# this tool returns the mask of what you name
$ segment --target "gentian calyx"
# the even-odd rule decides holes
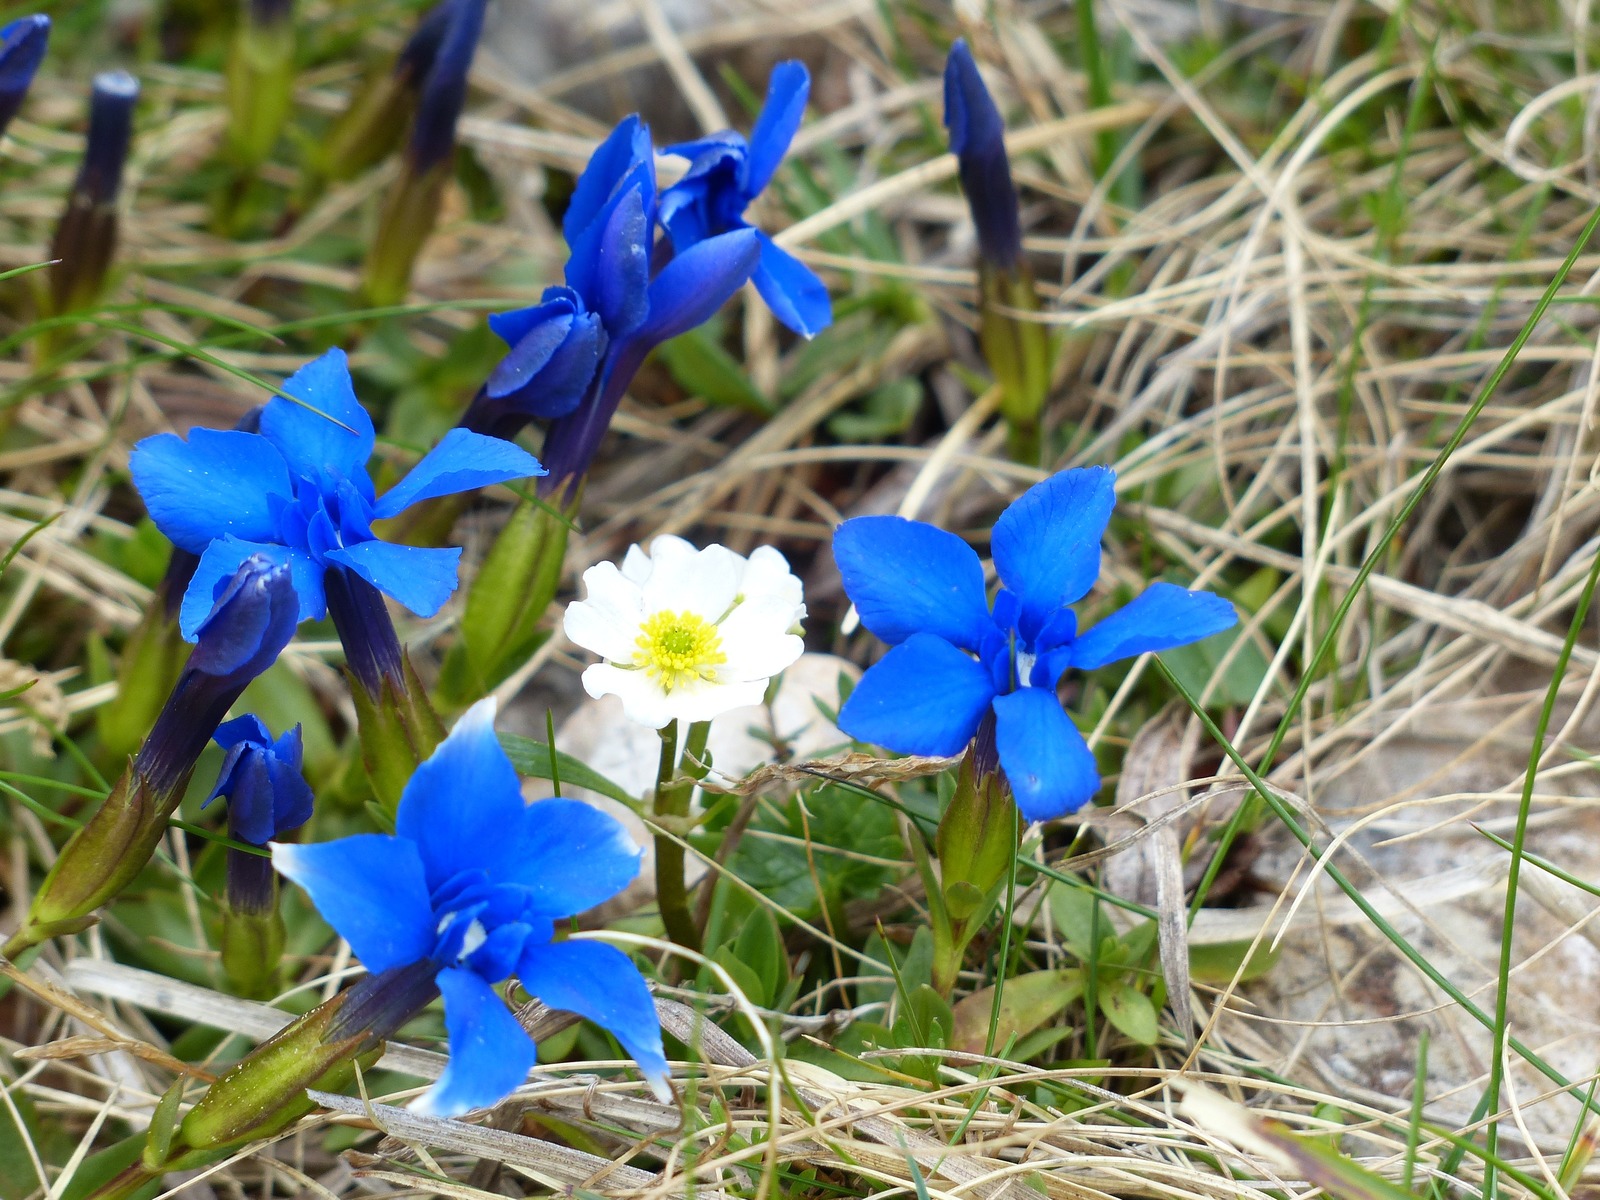
[[[436,1085],[416,1103],[425,1112],[447,1116],[494,1104],[521,1084],[536,1058],[533,1044],[491,986],[512,975],[546,1004],[595,1021],[615,1034],[661,1097],[670,1095],[659,1029],[647,986],[629,958],[614,948],[591,940],[553,941],[555,924],[611,898],[637,875],[641,853],[616,820],[579,801],[558,799],[524,802],[519,779],[493,731],[493,699],[474,705],[404,787],[393,836],[370,834],[310,845],[273,844],[273,859],[280,872],[301,886],[373,974],[408,968],[430,972],[443,998],[452,1059]]]
[[[660,219],[678,252],[714,236],[749,227],[743,212],[770,183],[801,121],[809,93],[810,77],[803,63],[790,59],[773,68],[766,100],[748,141],[733,130],[667,147],[664,152],[690,160],[684,176],[666,190],[661,198]],[[761,296],[783,324],[809,339],[831,323],[832,312],[826,284],[808,267],[779,246],[764,232],[757,231],[761,257],[752,277]]]
[[[568,605],[563,625],[569,639],[607,660],[585,669],[581,682],[591,697],[618,694],[630,719],[659,729],[676,720],[689,724],[708,721],[722,713],[761,702],[769,680],[797,660],[805,648],[797,631],[806,614],[801,584],[776,548],[759,546],[748,559],[718,544],[699,549],[679,537],[656,537],[647,555],[638,545],[630,547],[620,568],[606,561],[584,572],[585,598]]]
[[[846,590],[867,628],[894,648],[863,676],[840,712],[839,726],[853,737],[903,753],[949,756],[961,752],[992,710],[999,761],[1022,815],[1032,822],[1066,815],[1089,801],[1100,786],[1094,756],[1056,697],[1056,685],[1068,667],[1088,671],[1128,657],[1188,644],[1233,626],[1238,619],[1232,605],[1219,596],[1157,582],[1126,606],[1080,634],[1071,605],[1085,597],[1098,578],[1101,540],[1115,502],[1113,470],[1097,467],[1063,471],[1029,489],[1001,514],[993,530],[992,555],[1002,585],[990,610],[979,558],[961,538],[924,523],[886,515],[848,519],[834,534],[834,553]]]

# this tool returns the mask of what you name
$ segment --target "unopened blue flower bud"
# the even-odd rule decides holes
[[[433,55],[419,97],[401,173],[387,199],[364,269],[363,289],[369,303],[380,306],[402,302],[408,290],[413,266],[436,222],[443,190],[452,170],[456,128],[466,97],[468,74],[482,27],[487,0],[456,0],[450,10],[448,26]]]
[[[511,349],[490,376],[459,423],[467,429],[504,438],[514,437],[532,418],[553,419],[573,412],[587,393],[606,346],[608,337],[598,315],[587,311],[581,297],[569,287],[547,288],[539,306],[489,316],[490,327]]]
[[[0,134],[4,131],[21,106],[46,51],[51,26],[50,17],[36,13],[11,22],[0,28]]]
[[[949,53],[944,79],[945,115],[951,149],[958,159],[960,179],[978,234],[981,255],[987,263],[1006,271],[1016,266],[1021,254],[1019,204],[1004,143],[1004,123],[964,40],[956,40]]]
[[[54,313],[61,314],[82,310],[98,300],[115,254],[118,231],[116,203],[131,142],[133,111],[140,92],[139,81],[123,70],[100,73],[94,80],[85,154],[65,210],[51,242],[50,296]]]
[[[446,158],[454,151],[456,129],[466,98],[468,75],[481,33],[487,0],[456,0],[449,13],[448,25],[429,63],[419,99],[409,146],[409,157],[419,175]]]

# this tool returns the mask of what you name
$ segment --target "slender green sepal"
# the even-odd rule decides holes
[[[1008,425],[1010,450],[1014,460],[1037,466],[1041,457],[1040,420],[1050,387],[1053,354],[1049,329],[1042,323],[1015,315],[1016,311],[1037,312],[1040,307],[1032,276],[1024,261],[1009,269],[1000,269],[980,261],[980,346],[1001,390],[1000,410]]]

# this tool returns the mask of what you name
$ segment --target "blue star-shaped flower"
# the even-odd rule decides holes
[[[852,518],[837,529],[832,546],[846,590],[867,629],[895,648],[866,672],[840,712],[839,726],[851,736],[901,753],[946,756],[960,753],[992,710],[999,758],[1022,816],[1037,822],[1073,812],[1091,799],[1100,786],[1094,756],[1057,698],[1056,687],[1066,669],[1092,670],[1118,660],[1191,643],[1235,625],[1236,611],[1223,597],[1157,582],[1123,608],[1080,634],[1071,606],[1085,596],[1098,578],[1101,539],[1114,505],[1114,472],[1104,467],[1064,471],[1029,489],[1003,512],[993,530],[992,552],[1002,586],[990,608],[977,553],[961,539],[932,525],[890,516]]]
[[[767,97],[748,140],[732,130],[666,148],[665,152],[690,160],[685,175],[665,191],[661,199],[659,218],[680,253],[712,236],[749,227],[743,212],[772,180],[800,124],[809,93],[810,77],[803,63],[793,60],[780,63],[772,71]],[[831,324],[832,312],[827,287],[811,269],[777,245],[766,233],[757,231],[761,256],[753,278],[759,292],[778,319],[789,328],[809,338]]]
[[[230,836],[260,847],[311,819],[314,793],[302,775],[303,748],[301,726],[297,724],[275,741],[265,723],[256,714],[246,714],[221,725],[213,738],[226,752],[217,783],[202,808],[220,797],[227,797]]]
[[[327,610],[325,574],[346,572],[383,591],[418,616],[433,616],[456,588],[460,548],[415,548],[376,539],[371,522],[395,516],[416,502],[545,472],[536,459],[512,443],[457,428],[451,431],[382,497],[377,497],[366,467],[376,441],[372,421],[355,396],[344,351],[334,348],[284,381],[283,390],[301,403],[277,396],[261,410],[259,433],[195,428],[186,440],[163,433],[138,442],[129,460],[134,481],[157,527],[180,549],[202,556],[180,607],[180,630],[189,641],[211,606],[214,587],[246,558],[258,553],[291,566],[301,619],[320,619]]]
[[[615,1035],[659,1094],[666,1095],[667,1068],[654,1008],[644,980],[627,956],[611,946],[588,940],[552,941],[555,922],[587,910],[620,892],[638,873],[641,854],[618,821],[579,801],[555,799],[524,803],[518,777],[493,732],[494,702],[489,698],[471,708],[407,784],[399,806],[395,835],[360,835],[314,845],[273,844],[273,862],[283,874],[301,886],[372,974],[420,963],[436,968],[451,1051],[449,1067],[419,1105],[426,1112],[448,1116],[496,1103],[521,1083],[536,1060],[535,1046],[491,986],[513,975],[543,1003],[592,1020]]]

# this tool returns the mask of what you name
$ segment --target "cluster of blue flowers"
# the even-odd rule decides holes
[[[535,419],[549,421],[543,455],[550,474],[540,485],[544,493],[572,487],[585,475],[625,391],[651,349],[703,323],[751,278],[782,323],[808,338],[831,323],[831,307],[825,286],[816,274],[744,221],[745,209],[769,184],[799,124],[810,89],[804,64],[786,61],[774,69],[766,101],[749,139],[730,131],[665,150],[690,162],[684,176],[658,196],[653,147],[648,128],[634,115],[620,123],[595,153],[581,176],[562,222],[569,249],[565,286],[548,288],[537,306],[490,317],[491,328],[511,347],[462,420],[465,427],[509,437]]]
[[[1229,628],[1238,620],[1232,605],[1219,596],[1156,582],[1129,604],[1080,634],[1072,606],[1086,596],[1098,578],[1101,540],[1115,503],[1113,470],[1097,467],[1060,472],[1025,492],[1000,515],[993,530],[992,551],[1001,586],[990,605],[978,556],[963,540],[932,525],[889,515],[849,519],[834,533],[834,552],[847,592],[866,627],[894,649],[866,672],[840,712],[840,726],[854,737],[904,753],[944,756],[960,753],[992,718],[995,747],[1019,809],[1030,822],[1059,817],[1083,807],[1100,788],[1094,756],[1057,698],[1057,686],[1067,669],[1089,670],[1144,653],[1185,645]]]

